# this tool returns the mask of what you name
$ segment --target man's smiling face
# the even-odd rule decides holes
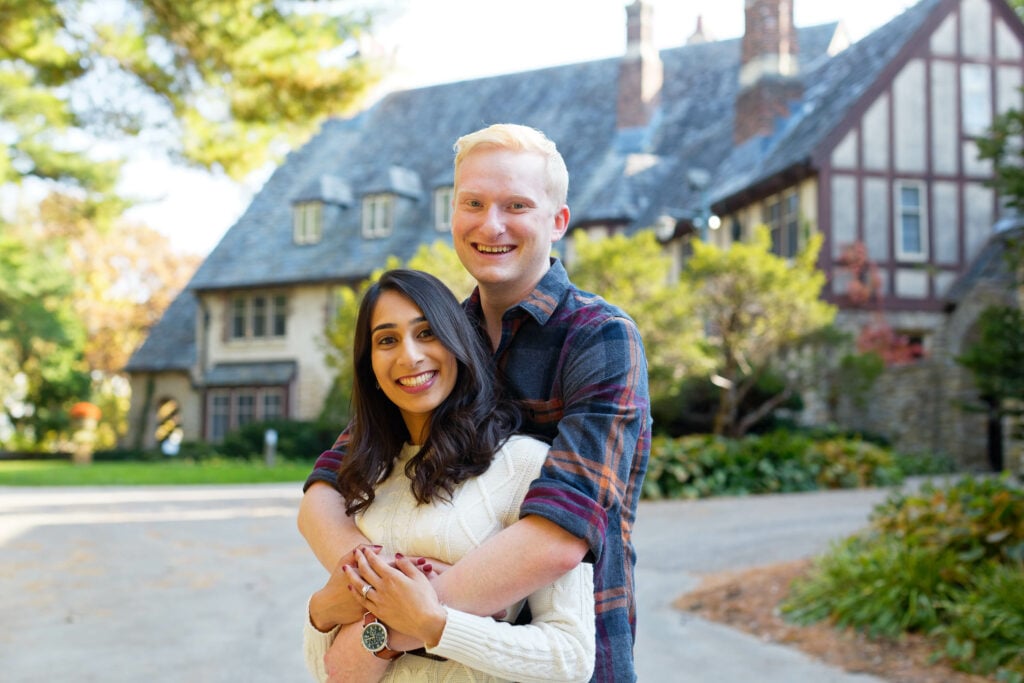
[[[563,237],[568,221],[568,208],[555,205],[550,196],[544,158],[536,153],[511,151],[497,148],[476,149],[463,159],[456,173],[452,228],[454,246],[462,263],[483,289],[500,290],[502,298],[522,299],[530,292],[548,269],[552,243]]]

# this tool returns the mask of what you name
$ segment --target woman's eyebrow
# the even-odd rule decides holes
[[[375,333],[380,330],[385,329],[392,329],[397,328],[397,324],[393,323],[383,323],[371,329],[371,334]],[[427,319],[423,316],[421,316],[410,320],[410,324],[417,324],[427,322]]]

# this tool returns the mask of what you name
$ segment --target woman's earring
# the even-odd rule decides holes
[[[381,388],[380,383],[375,381],[375,386],[377,390],[380,390]]]

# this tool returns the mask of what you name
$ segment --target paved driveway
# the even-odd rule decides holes
[[[0,679],[7,683],[118,681],[213,683],[310,681],[299,653],[306,596],[325,578],[294,527],[300,493],[297,484],[260,486],[54,489],[0,488]],[[801,654],[672,609],[671,601],[698,582],[700,574],[810,556],[864,524],[871,507],[885,497],[884,491],[855,491],[685,502],[643,503],[637,523],[639,628],[637,650],[640,680],[718,683],[869,682],[879,679],[851,675],[817,664]]]

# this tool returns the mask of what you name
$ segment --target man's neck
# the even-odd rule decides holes
[[[492,285],[479,285],[480,304],[486,328],[493,350],[497,350],[501,340],[502,328],[502,317],[507,310],[523,301],[536,287],[536,283],[524,291],[512,290],[502,284]]]

